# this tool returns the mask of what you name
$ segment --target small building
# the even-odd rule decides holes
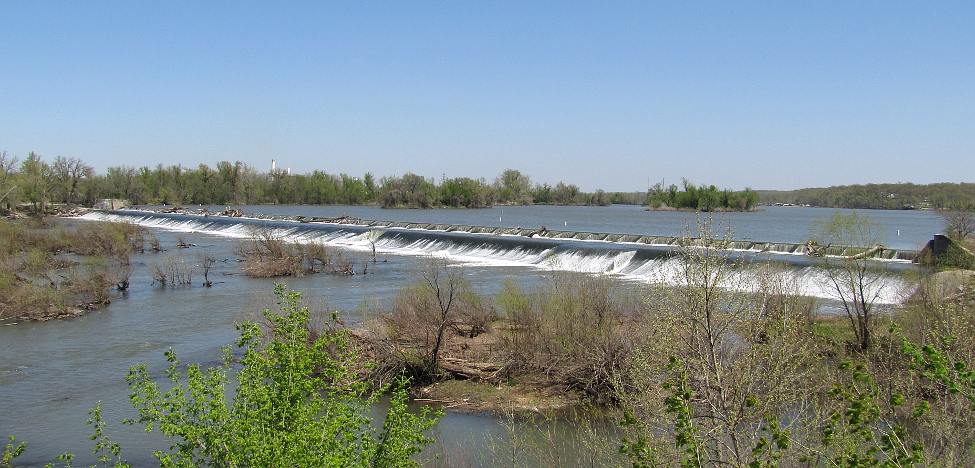
[[[106,210],[114,210],[126,208],[131,206],[131,204],[128,200],[120,199],[102,199],[94,204],[93,208],[97,209]]]

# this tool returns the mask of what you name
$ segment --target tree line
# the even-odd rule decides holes
[[[975,210],[975,183],[936,183],[932,184],[891,183],[887,184],[873,184],[834,186],[822,188],[806,188],[789,191],[760,191],[761,200],[767,204],[778,203],[806,204],[825,207],[863,209],[928,209],[951,210]]]
[[[639,204],[643,202],[641,193],[609,192],[601,190],[586,193],[576,185],[563,182],[557,184],[535,183],[519,170],[507,169],[492,181],[482,178],[461,177],[434,179],[411,173],[377,179],[371,172],[360,177],[346,174],[330,174],[320,170],[304,173],[276,170],[262,172],[243,162],[220,161],[213,168],[203,163],[194,168],[158,164],[154,167],[114,166],[99,174],[92,166],[77,158],[58,157],[49,162],[33,151],[22,160],[3,151],[0,155],[0,205],[9,210],[20,203],[41,210],[51,203],[90,205],[101,199],[124,199],[136,204],[199,205],[262,204],[376,204],[388,208],[419,208],[452,207],[479,208],[500,204],[607,205],[615,203]]]

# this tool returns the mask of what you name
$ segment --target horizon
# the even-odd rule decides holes
[[[710,3],[692,6],[619,3],[611,5],[559,4],[271,5],[245,3],[140,5],[108,2],[96,4],[40,3],[8,4],[0,7],[7,24],[0,34],[0,47],[8,72],[0,76],[0,150],[22,159],[31,150],[49,160],[59,155],[81,158],[102,173],[110,166],[205,165],[239,160],[265,172],[273,159],[294,172],[373,173],[377,178],[412,172],[437,180],[442,176],[493,179],[506,168],[518,169],[537,183],[572,183],[587,191],[635,192],[659,181],[678,183],[683,176],[695,183],[735,189],[778,190],[903,181],[919,184],[967,182],[975,139],[975,4],[957,1],[919,7],[901,3],[831,3],[812,6]]]

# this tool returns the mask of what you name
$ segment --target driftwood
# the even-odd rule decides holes
[[[488,382],[497,383],[502,380],[500,376],[504,370],[504,366],[492,363],[472,362],[456,358],[448,357],[441,357],[440,362],[441,369],[457,377]]]
[[[236,209],[229,209],[229,208],[220,213],[220,215],[224,216],[233,217],[240,217],[242,216],[242,212],[240,210]]]
[[[874,256],[879,253],[882,253],[887,248],[881,244],[877,244],[866,251],[851,256],[847,256],[846,258],[853,259],[860,259]]]
[[[826,249],[828,249],[830,245],[824,246],[820,246],[816,241],[810,240],[805,244],[804,249],[804,254],[809,256],[820,257],[825,256]]]
[[[852,255],[839,255],[836,257],[853,260],[868,258],[876,256],[886,250],[886,247],[881,244],[875,244],[874,246],[860,253]],[[824,246],[819,245],[816,241],[810,240],[804,246],[804,254],[809,256],[820,257],[825,257],[831,244]]]

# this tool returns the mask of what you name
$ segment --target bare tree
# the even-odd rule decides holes
[[[856,340],[856,346],[861,351],[869,350],[872,342],[873,319],[876,314],[876,305],[884,291],[889,285],[889,277],[883,265],[860,253],[875,250],[879,243],[877,226],[869,219],[862,217],[855,212],[848,215],[837,213],[822,229],[823,244],[846,247],[846,252],[824,256],[826,271],[827,284],[835,299],[840,302],[848,318]]]
[[[55,187],[61,200],[69,204],[73,204],[77,203],[78,199],[79,186],[82,179],[89,177],[94,174],[94,169],[86,164],[81,160],[77,158],[66,158],[59,155],[54,161],[51,166],[52,177],[54,181]]]
[[[204,287],[211,287],[212,283],[209,279],[209,274],[216,261],[216,259],[212,256],[206,252],[201,252],[198,256],[198,260],[202,271],[204,276]]]
[[[458,272],[449,270],[446,259],[433,259],[422,274],[422,281],[425,286],[433,295],[439,309],[439,313],[435,335],[434,344],[427,359],[427,375],[434,376],[437,370],[440,351],[444,343],[445,333],[453,324],[452,308],[461,288],[462,278]]]
[[[758,450],[770,425],[769,415],[805,413],[801,385],[808,383],[813,360],[802,326],[808,319],[808,303],[797,295],[797,287],[770,270],[771,265],[748,264],[744,260],[728,258],[725,252],[731,235],[713,236],[710,220],[699,221],[700,238],[685,237],[674,261],[679,261],[677,271],[666,278],[673,286],[661,286],[646,298],[653,325],[644,331],[649,335],[633,354],[627,371],[632,381],[621,380],[618,384],[619,397],[644,437],[652,443],[662,459],[690,466],[766,466]]]
[[[115,266],[114,277],[115,286],[118,291],[124,291],[129,290],[131,273],[133,269],[130,260],[128,252],[123,252],[116,255],[116,259],[117,265]]]
[[[11,157],[4,151],[0,153],[0,204],[5,203],[9,204],[9,198],[11,193],[17,188],[13,181],[13,177],[16,173],[16,169],[18,164],[18,159],[15,157]]]
[[[967,211],[943,211],[941,215],[945,223],[947,235],[950,237],[957,240],[964,240],[975,234],[975,212]]]

